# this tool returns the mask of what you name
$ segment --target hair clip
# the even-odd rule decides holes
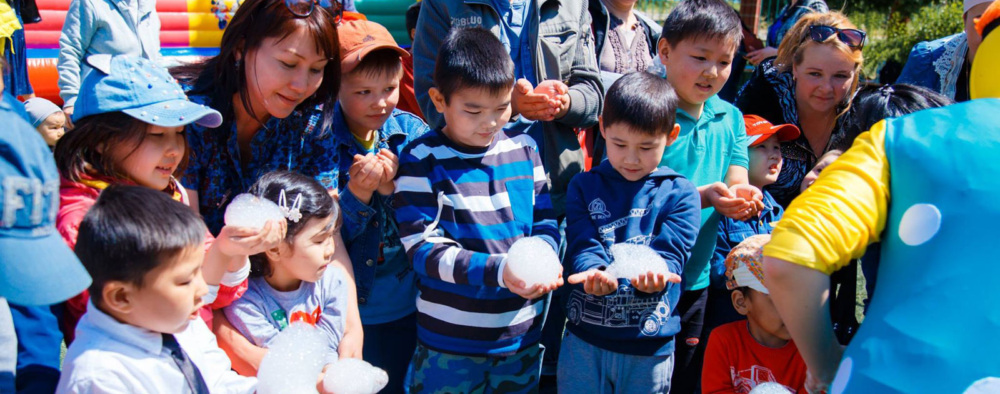
[[[893,94],[894,90],[892,86],[887,84],[879,88],[879,92],[883,95],[885,96],[889,96]]]
[[[300,211],[302,201],[301,198],[301,193],[298,194],[292,204],[290,209],[287,204],[285,189],[280,190],[278,205],[283,215],[289,220],[296,223],[303,217]]]

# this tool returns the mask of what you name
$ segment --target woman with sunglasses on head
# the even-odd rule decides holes
[[[865,32],[859,30],[840,12],[806,14],[791,28],[779,46],[777,58],[766,60],[760,64],[737,98],[736,105],[745,114],[758,115],[775,124],[796,124],[803,133],[797,140],[781,143],[784,165],[777,181],[767,188],[780,205],[785,206],[800,193],[799,184],[821,155],[832,149],[846,149],[851,143],[850,138],[843,132],[841,117],[849,107],[850,101],[857,89],[863,59],[862,51],[866,38]]]
[[[247,192],[261,175],[278,170],[288,170],[314,177],[333,195],[337,189],[328,173],[337,169],[334,138],[330,130],[340,83],[339,43],[336,26],[342,16],[341,2],[333,0],[244,0],[222,35],[219,55],[200,62],[175,68],[171,71],[185,88],[191,101],[217,109],[222,113],[225,122],[215,129],[193,125],[185,128],[190,149],[189,165],[182,176],[182,183],[188,190],[192,204],[198,208],[209,229],[216,234],[223,225],[225,209],[236,195]],[[227,325],[217,330],[220,344],[230,355],[237,371],[245,374],[255,372],[240,362],[264,355]],[[350,303],[346,331],[339,348],[341,357],[361,357],[363,337],[353,281],[349,281]],[[342,239],[334,234],[335,246],[334,261],[353,278],[353,270]],[[218,314],[215,318],[224,323],[224,317]]]

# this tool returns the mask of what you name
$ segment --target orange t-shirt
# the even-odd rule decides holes
[[[794,343],[790,341],[782,348],[769,348],[758,343],[750,334],[746,319],[717,327],[711,333],[705,352],[702,375],[702,392],[706,394],[711,393],[748,393],[760,383],[769,382],[776,382],[797,393],[806,393],[804,386],[807,368]]]

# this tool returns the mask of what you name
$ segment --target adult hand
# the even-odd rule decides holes
[[[387,196],[392,194],[394,190],[394,179],[398,169],[399,164],[398,157],[391,151],[387,149],[381,149],[377,156],[378,159],[383,167],[383,176],[377,189],[378,193],[382,195]]]
[[[652,272],[648,272],[644,275],[641,275],[630,280],[633,287],[637,290],[642,292],[651,294],[660,292],[665,288],[667,283],[680,283],[682,278],[678,275],[673,273],[661,274],[655,274]]]
[[[355,197],[364,204],[369,204],[373,194],[378,187],[383,176],[384,168],[382,164],[374,154],[370,153],[366,155],[355,155],[353,163],[349,170],[349,175],[348,188]]]
[[[529,300],[535,299],[544,295],[563,285],[562,273],[560,269],[558,277],[547,283],[536,284],[532,286],[528,286],[523,280],[515,276],[509,269],[509,265],[505,265],[503,271],[503,279],[508,289],[515,294]]]
[[[596,296],[602,296],[610,294],[616,291],[618,286],[617,279],[604,271],[596,269],[586,271],[571,275],[567,279],[568,283],[573,284],[578,284],[583,283],[584,291],[588,294]]]
[[[530,120],[543,121],[552,120],[557,111],[557,105],[554,98],[545,93],[540,93],[533,91],[531,84],[527,80],[522,78],[517,81],[513,91],[511,104],[513,112]]]
[[[746,59],[753,65],[757,65],[769,58],[777,55],[777,49],[772,47],[766,47],[751,52],[746,55]]]

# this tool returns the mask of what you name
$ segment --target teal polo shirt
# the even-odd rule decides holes
[[[716,96],[712,96],[705,104],[700,118],[696,119],[681,109],[677,109],[677,122],[680,126],[679,136],[672,145],[666,148],[660,166],[667,166],[686,177],[699,187],[716,182],[723,182],[730,164],[748,168],[747,139],[742,114],[736,107],[724,101]],[[713,207],[703,208],[701,213],[702,225],[692,255],[684,267],[684,290],[696,290],[709,286],[709,263],[716,243],[719,215]]]

